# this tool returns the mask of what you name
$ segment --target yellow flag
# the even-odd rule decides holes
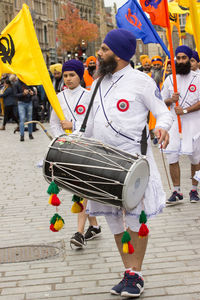
[[[29,9],[27,5],[24,3],[22,8],[18,14],[7,26],[1,33],[0,38],[0,75],[3,73],[12,73],[17,75],[22,81],[28,85],[38,85],[42,84],[49,100],[59,119],[64,120],[65,118],[51,80],[38,42],[34,27]]]
[[[168,3],[169,13],[174,14],[184,14],[189,13],[189,10],[184,8],[181,8],[181,7],[179,3],[175,1],[172,1]]]

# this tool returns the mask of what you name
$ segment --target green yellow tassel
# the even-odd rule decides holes
[[[65,222],[64,221],[62,217],[58,214],[57,213],[51,218],[50,223],[50,230],[55,231],[53,232],[58,231],[63,227]]]
[[[54,181],[52,181],[49,186],[47,192],[47,193],[51,195],[52,194],[58,194],[60,190],[59,189],[57,185]]]
[[[71,208],[71,212],[74,213],[78,213],[82,212],[84,208],[83,203],[83,201],[79,202],[74,202],[74,203]]]
[[[126,231],[125,231],[122,237],[122,241],[121,239],[123,246],[123,253],[130,254],[132,254],[134,251],[133,245],[130,243],[131,239],[131,238],[130,234]]]

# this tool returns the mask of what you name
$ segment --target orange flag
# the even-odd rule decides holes
[[[164,0],[140,0],[140,3],[144,12],[148,13],[150,16],[151,21],[153,25],[158,25],[162,27],[167,27],[167,19],[166,21],[167,15],[165,11],[166,9],[165,5]]]

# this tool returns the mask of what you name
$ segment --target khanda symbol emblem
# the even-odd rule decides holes
[[[136,14],[131,14],[131,10],[132,9],[128,8],[128,14],[125,15],[125,16],[129,23],[131,23],[131,24],[139,29],[141,29],[142,24],[141,23],[139,19],[137,18]]]
[[[148,7],[149,5],[154,7],[156,10],[158,7],[158,6],[162,0],[145,0],[145,6]]]
[[[7,36],[9,37],[4,36],[0,36],[0,56],[3,63],[9,62],[7,63],[11,64],[13,56],[14,56],[15,52],[15,48],[14,43],[12,38],[9,33]]]
[[[169,16],[170,21],[175,22],[177,22],[177,14],[175,13],[170,13]]]

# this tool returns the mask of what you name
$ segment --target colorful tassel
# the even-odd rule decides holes
[[[50,230],[54,231],[55,232],[59,231],[63,227],[65,222],[64,221],[61,216],[56,213],[51,219],[50,222],[51,226],[50,224]]]
[[[147,221],[147,217],[143,209],[140,215],[139,220],[139,221],[141,225],[138,233],[139,237],[142,238],[148,236],[149,232],[149,230],[146,224],[145,224]]]
[[[80,202],[74,202],[74,203],[71,208],[71,212],[74,213],[79,213],[83,211],[84,209],[84,205],[83,207],[82,201]]]
[[[131,239],[131,238],[130,234],[126,231],[125,231],[122,237],[122,241],[121,239],[123,246],[123,253],[132,254],[134,251],[133,245],[130,243]]]
[[[72,200],[74,202],[80,202],[84,199],[76,195],[73,195]]]
[[[62,203],[61,202],[57,196],[56,194],[51,194],[51,196],[49,198],[49,204],[53,205],[54,206],[58,206]]]
[[[47,192],[47,193],[51,195],[52,194],[58,194],[60,190],[59,189],[57,185],[54,181],[52,181],[49,186]]]

